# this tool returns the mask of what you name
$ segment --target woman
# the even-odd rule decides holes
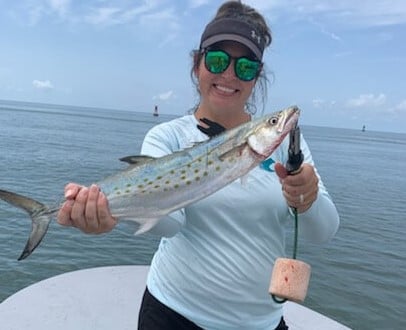
[[[288,141],[284,141],[267,163],[277,162],[272,170],[269,166],[261,166],[251,171],[243,185],[239,179],[210,196],[164,218],[150,231],[163,237],[152,261],[139,317],[139,329],[287,329],[282,316],[282,306],[271,299],[268,293],[269,279],[275,259],[284,255],[284,227],[293,220],[290,208],[296,208],[299,214],[300,236],[314,242],[328,241],[336,232],[339,222],[338,214],[314,167],[311,154],[305,141],[301,138],[304,162],[296,175],[288,175],[283,165],[287,160]],[[202,35],[199,49],[193,53],[192,75],[201,99],[194,113],[154,127],[146,136],[142,148],[142,154],[159,157],[187,147],[196,142],[205,140],[224,129],[229,129],[251,120],[255,90],[260,90],[266,80],[263,69],[262,58],[264,50],[271,42],[271,35],[264,19],[257,11],[237,1],[228,1],[220,7],[215,17],[206,27]],[[89,188],[69,183],[64,190],[67,200],[58,217],[60,224],[75,226],[88,233],[101,233],[111,230],[117,222],[110,214],[107,201],[103,193],[94,185]]]

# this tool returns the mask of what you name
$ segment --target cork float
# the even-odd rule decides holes
[[[296,302],[303,302],[306,296],[310,278],[311,268],[307,263],[299,260],[286,258],[277,258],[274,265],[270,283],[269,292],[271,295]]]

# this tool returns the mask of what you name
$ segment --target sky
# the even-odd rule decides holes
[[[161,113],[183,115],[199,101],[190,77],[191,60],[190,52],[198,47],[202,31],[221,3],[217,0],[93,0],[0,0],[0,100],[11,100],[148,112],[157,104]],[[272,31],[273,42],[264,55],[265,70],[269,80],[265,114],[295,104],[302,109],[300,122],[307,125],[360,129],[364,125],[370,130],[406,133],[406,0],[334,0],[248,0],[244,2],[259,10],[265,17]]]

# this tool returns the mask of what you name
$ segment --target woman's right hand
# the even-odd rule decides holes
[[[117,223],[117,220],[111,215],[106,196],[102,193],[97,185],[93,185],[89,187],[82,186],[74,183],[70,183],[65,186],[65,202],[60,209],[57,218],[59,224],[66,226],[72,226],[77,228],[86,233],[97,234],[104,233],[112,230]]]

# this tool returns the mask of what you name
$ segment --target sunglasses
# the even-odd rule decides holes
[[[256,78],[259,74],[262,66],[261,62],[257,60],[253,60],[246,57],[233,57],[225,51],[219,50],[204,50],[205,57],[204,60],[205,66],[208,71],[214,74],[219,74],[224,72],[229,66],[232,60],[234,60],[234,70],[235,74],[240,80],[245,81],[250,81]]]

